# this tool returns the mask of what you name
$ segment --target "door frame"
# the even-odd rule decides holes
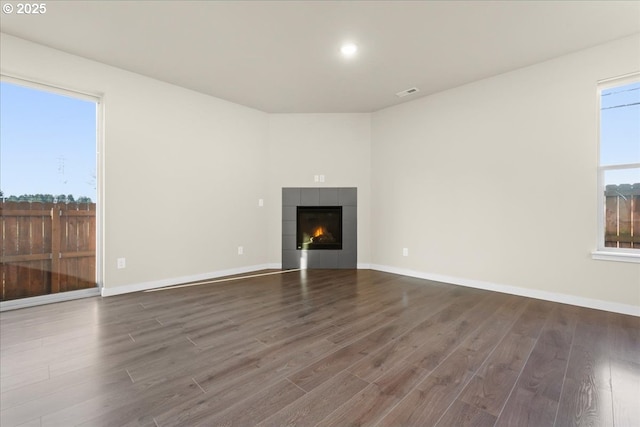
[[[103,285],[104,245],[104,228],[103,224],[104,214],[103,200],[104,199],[104,94],[92,93],[49,83],[39,82],[34,80],[5,73],[0,73],[0,81],[60,95],[96,103],[96,144],[95,148],[96,176],[96,251],[95,258],[96,284],[95,288],[77,290],[6,301],[0,301],[0,312],[22,308],[101,295]]]

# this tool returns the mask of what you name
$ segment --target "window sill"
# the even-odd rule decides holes
[[[597,250],[592,252],[592,259],[598,260],[613,261],[621,262],[640,263],[640,253],[617,252],[611,251],[603,251]]]

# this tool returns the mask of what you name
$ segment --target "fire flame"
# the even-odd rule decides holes
[[[321,226],[319,227],[318,227],[314,230],[312,238],[313,237],[318,237],[322,235],[326,234],[325,228]]]

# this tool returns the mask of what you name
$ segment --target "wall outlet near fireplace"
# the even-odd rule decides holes
[[[409,251],[408,248],[403,248],[402,253],[404,257],[405,255],[405,257],[409,255]]]
[[[126,258],[118,258],[117,261],[117,269],[122,269],[126,268]]]
[[[244,251],[243,246],[238,246],[238,255],[243,255]]]

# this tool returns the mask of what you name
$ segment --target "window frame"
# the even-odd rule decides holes
[[[605,173],[608,171],[628,169],[640,169],[640,162],[636,163],[630,163],[606,165],[601,165],[601,124],[602,92],[611,88],[625,85],[633,83],[640,83],[640,72],[598,81],[596,94],[597,98],[597,189],[597,243],[596,250],[592,252],[592,259],[625,262],[640,263],[640,249],[632,248],[621,248],[605,247],[605,219],[606,215],[605,196]]]

